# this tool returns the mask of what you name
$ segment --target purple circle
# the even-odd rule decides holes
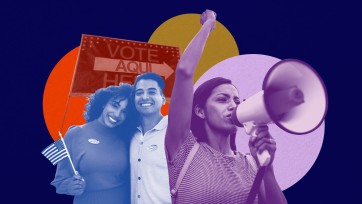
[[[325,126],[323,122],[320,126],[310,133],[302,135],[297,135],[288,133],[279,128],[274,124],[269,125],[270,133],[277,143],[277,150],[273,164],[276,178],[282,190],[287,189],[302,179],[311,168],[316,160],[322,147]],[[234,57],[227,59],[215,65],[202,75],[195,84],[194,90],[201,84],[211,78],[216,77],[222,77],[230,79],[237,88],[239,92],[240,99],[245,99],[262,90],[263,80],[269,69],[275,64],[281,60],[277,58],[265,55],[255,54],[247,54]],[[237,147],[240,152],[249,152],[248,142],[249,136],[245,134],[244,130],[240,128],[237,134],[236,143]]]

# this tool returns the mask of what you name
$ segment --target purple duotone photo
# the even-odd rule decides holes
[[[324,135],[324,119],[327,107],[327,94],[323,82],[313,68],[301,61],[297,60],[281,60],[271,56],[254,54],[232,57],[217,64],[204,73],[195,84],[195,89],[208,80],[212,78],[221,76],[231,80],[238,90],[240,98],[246,100],[240,106],[244,105],[246,110],[246,116],[240,113],[239,119],[243,117],[259,118],[265,122],[269,122],[269,131],[277,143],[277,149],[273,163],[276,179],[282,190],[289,188],[303,178],[313,165],[317,158],[322,146]],[[248,145],[248,141],[250,136],[246,134],[243,128],[239,128],[236,137],[236,144],[238,151],[245,153],[250,151]],[[289,95],[289,100],[282,100]],[[288,112],[283,114],[288,108]]]
[[[250,144],[250,154],[245,154],[237,150],[235,143],[237,128],[233,121],[232,116],[238,105],[242,105],[238,87],[229,80],[223,71],[216,76],[206,78],[194,91],[193,80],[195,71],[210,33],[215,29],[216,13],[207,9],[200,17],[201,28],[188,45],[179,62],[176,69],[176,77],[171,98],[169,110],[169,123],[166,134],[165,143],[167,154],[172,203],[258,203],[264,201],[263,203],[283,204],[288,203],[274,175],[272,164],[276,150],[276,140],[273,138],[274,134],[269,131],[267,124],[259,124],[253,128],[251,134],[258,137],[251,137],[250,141],[245,141],[245,144]],[[259,152],[264,152],[268,149],[269,157],[268,163],[260,161]],[[223,70],[228,70],[229,66],[224,66]],[[260,183],[264,188],[259,188]],[[244,88],[250,88],[247,84]],[[294,93],[299,91],[291,91]]]

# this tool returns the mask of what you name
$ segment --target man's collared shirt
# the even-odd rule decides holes
[[[164,116],[155,127],[145,133],[142,133],[142,128],[138,126],[138,130],[131,141],[130,150],[131,178],[131,196],[132,203],[145,204],[150,204],[154,203],[156,204],[171,203],[171,199],[169,187],[169,180],[167,162],[165,152],[165,136],[168,123],[168,116]]]

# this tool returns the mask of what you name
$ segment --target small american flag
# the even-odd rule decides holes
[[[59,139],[45,148],[41,153],[54,165],[55,165],[62,160],[68,156],[66,149],[64,147],[63,141],[60,139]]]

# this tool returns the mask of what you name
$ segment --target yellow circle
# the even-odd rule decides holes
[[[169,19],[159,26],[153,33],[148,42],[151,43],[172,46],[176,46],[180,48],[180,55],[184,51],[188,44],[197,33],[201,27],[199,14],[183,14]],[[197,81],[202,74],[206,72],[209,68],[222,61],[231,57],[239,55],[237,44],[231,34],[224,25],[217,21],[215,29],[211,33],[208,39],[201,58],[195,73],[194,81]]]

